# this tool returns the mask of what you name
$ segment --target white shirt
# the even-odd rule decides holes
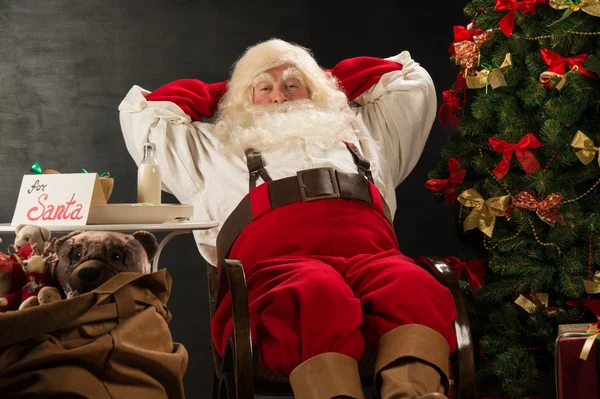
[[[157,158],[161,168],[163,188],[174,195],[181,203],[194,205],[194,220],[215,220],[222,224],[248,191],[248,171],[245,157],[222,153],[218,150],[220,141],[214,136],[214,125],[203,122],[195,122],[174,103],[163,101],[146,101],[145,96],[151,92],[134,85],[119,106],[121,125],[127,149],[138,166],[143,157],[143,144],[149,142],[155,143]],[[393,216],[396,210],[395,189],[412,171],[421,155],[436,115],[436,97],[434,85],[429,74],[406,51],[387,59],[403,64],[402,70],[384,74],[380,81],[355,100],[359,105],[356,121],[379,146],[376,152],[355,141],[361,152],[371,163],[375,181]],[[321,167],[333,167],[342,172],[356,173],[357,169],[348,150],[343,143],[327,149],[313,147],[297,141],[288,141],[284,146],[261,153],[265,162],[267,171],[273,180],[296,175],[299,170]],[[216,265],[216,238],[220,227],[216,227],[209,230],[197,231],[194,234],[200,253],[209,264]]]

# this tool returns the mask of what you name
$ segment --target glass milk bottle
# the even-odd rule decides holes
[[[144,157],[138,168],[137,195],[137,203],[150,203],[153,205],[161,205],[161,173],[160,166],[156,159],[156,147],[154,143],[146,143],[144,146]]]

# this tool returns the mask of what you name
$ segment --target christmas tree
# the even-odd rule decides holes
[[[457,274],[468,298],[475,352],[478,390],[520,398],[539,392],[540,382],[554,373],[554,350],[558,324],[596,322],[593,303],[595,294],[600,292],[600,202],[597,197],[600,180],[600,50],[600,0],[474,0],[464,10],[471,22],[467,27],[454,27],[454,39],[450,47],[451,61],[459,72],[455,84],[442,93],[444,102],[439,111],[439,121],[448,128],[451,134],[441,153],[442,159],[426,184],[438,200],[454,212],[458,232],[473,255],[471,260],[448,259]]]

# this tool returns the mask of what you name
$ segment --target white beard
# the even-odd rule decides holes
[[[243,154],[246,149],[251,148],[262,152],[274,149],[291,140],[303,139],[306,143],[325,149],[338,144],[343,141],[355,141],[358,133],[353,127],[352,122],[354,115],[349,108],[338,110],[325,109],[317,106],[310,100],[296,100],[278,104],[253,104],[244,110],[228,116],[223,116],[216,122],[216,132],[221,142],[224,151]]]

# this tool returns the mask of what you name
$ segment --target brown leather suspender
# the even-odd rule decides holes
[[[256,183],[259,176],[265,181],[272,181],[272,180],[265,168],[261,153],[249,147],[245,152],[247,160],[247,164],[249,172],[249,190],[256,188]]]
[[[371,183],[374,183],[371,170],[370,169],[370,162],[365,158],[360,153],[357,147],[352,143],[348,142],[344,142],[347,148],[350,152],[353,158],[354,162],[357,167],[359,175],[365,176]]]

